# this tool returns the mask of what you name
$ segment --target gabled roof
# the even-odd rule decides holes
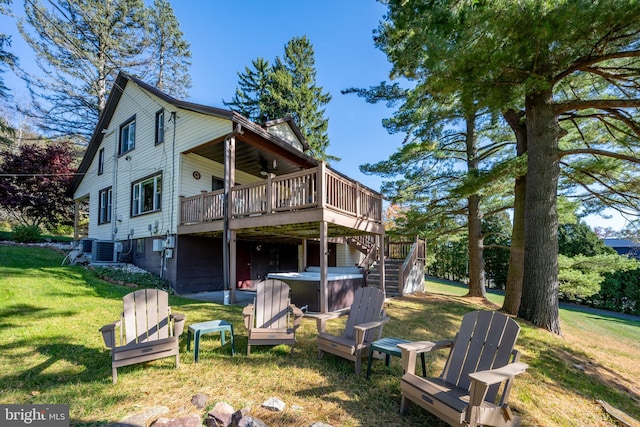
[[[266,129],[273,126],[283,123],[287,123],[288,125],[299,140],[303,145],[306,152],[310,147],[307,142],[306,139],[296,124],[294,120],[291,116],[286,116],[286,117],[265,122],[263,125]]]
[[[290,117],[271,121],[264,124],[264,127],[254,123],[237,112],[176,99],[139,79],[120,71],[115,81],[104,110],[93,133],[84,156],[68,190],[69,194],[73,196],[88,169],[100,146],[104,137],[103,130],[107,128],[128,82],[132,82],[144,90],[171,105],[180,109],[229,120],[240,125],[245,128],[288,151],[293,150],[287,142],[268,132],[267,128],[276,124],[287,122],[290,127],[303,146],[305,150],[309,150],[309,145],[298,127]],[[303,153],[296,154],[308,162],[317,163],[315,159]]]

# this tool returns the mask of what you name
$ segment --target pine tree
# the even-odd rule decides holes
[[[640,148],[637,143],[640,130],[637,120],[640,103],[640,69],[638,65],[638,37],[640,25],[640,7],[634,2],[592,2],[588,0],[548,2],[541,0],[482,2],[445,1],[427,4],[418,0],[388,1],[389,11],[379,28],[376,42],[394,64],[392,74],[429,83],[428,87],[441,94],[463,90],[500,113],[516,108],[524,113],[522,117],[526,132],[527,169],[524,208],[524,254],[523,295],[519,315],[539,326],[560,334],[558,311],[557,200],[562,162],[610,158],[624,161],[635,172],[617,181],[624,183],[637,172]],[[601,172],[592,181],[590,193],[597,197],[599,185],[608,192],[611,188]],[[593,139],[581,130],[595,122],[601,138]],[[565,119],[567,124],[572,130],[560,127]]]
[[[335,159],[335,157],[327,156],[326,151],[329,144],[328,131],[328,119],[326,119],[324,106],[330,102],[331,95],[322,91],[322,87],[317,86],[316,79],[315,60],[313,47],[307,36],[292,38],[285,47],[285,53],[282,59],[277,57],[274,67],[274,74],[275,88],[273,96],[281,111],[274,112],[280,116],[291,115],[300,127],[311,148],[311,155],[321,160]]]
[[[43,77],[22,73],[32,97],[31,109],[25,112],[37,120],[43,131],[50,136],[73,135],[86,139],[91,135],[105,106],[109,92],[119,70],[127,70],[133,73],[139,73],[145,62],[142,54],[146,46],[144,34],[145,26],[144,4],[142,0],[117,0],[106,2],[99,0],[63,0],[48,9],[40,0],[25,1],[25,18],[19,22],[20,33],[34,51]]]
[[[155,0],[149,11],[151,40],[150,41],[150,49],[151,64],[150,75],[147,80],[161,91],[178,98],[185,98],[188,94],[188,90],[191,86],[191,79],[189,72],[191,53],[189,49],[189,43],[183,39],[183,34],[171,6],[167,0]]]
[[[10,96],[9,90],[6,86],[2,77],[2,75],[7,69],[15,64],[17,60],[16,56],[7,49],[11,43],[10,37],[0,32],[0,100],[7,100]],[[0,117],[0,144],[4,144],[8,145],[12,143],[10,138],[14,133],[14,129],[7,123],[3,117]],[[9,4],[9,0],[0,0],[0,14],[8,14],[9,12],[5,5]]]
[[[311,155],[322,160],[337,160],[337,158],[326,154],[329,143],[328,132],[328,119],[324,118],[325,112],[324,107],[332,99],[329,93],[323,93],[322,87],[317,86],[314,53],[312,45],[306,36],[302,37],[295,37],[286,44],[284,56],[276,58],[272,67],[263,57],[252,61],[252,68],[245,67],[245,73],[238,73],[239,83],[231,102],[222,102],[227,106],[250,119],[259,123],[289,116],[294,119],[310,146]]]
[[[270,88],[272,69],[268,61],[261,57],[252,61],[252,68],[245,66],[245,73],[238,72],[239,82],[234,95],[230,102],[223,101],[224,105],[252,120],[258,123],[263,123],[274,117],[269,111]]]
[[[34,51],[42,74],[38,76],[22,72],[31,94],[32,104],[25,113],[34,118],[47,136],[74,135],[86,141],[92,133],[104,108],[117,74],[122,71],[138,76],[174,95],[184,95],[190,86],[188,74],[189,45],[184,40],[172,10],[166,0],[157,0],[149,11],[142,0],[62,0],[47,8],[41,0],[25,0],[25,18],[19,22],[19,31]]]

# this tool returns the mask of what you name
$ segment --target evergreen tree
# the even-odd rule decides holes
[[[223,100],[224,105],[252,120],[258,123],[263,123],[274,117],[269,110],[271,104],[267,101],[270,99],[271,76],[272,70],[268,61],[260,57],[252,61],[253,68],[245,67],[245,73],[238,72],[239,82],[231,102],[226,102]]]
[[[149,9],[150,21],[150,32],[151,36],[150,45],[151,64],[150,75],[146,80],[162,91],[178,98],[185,98],[188,94],[188,90],[191,86],[191,78],[189,72],[191,53],[189,49],[189,43],[183,39],[183,34],[171,6],[167,0],[154,0],[154,5]]]
[[[632,1],[609,2],[573,1],[548,2],[541,0],[485,2],[467,1],[423,2],[418,0],[394,1],[388,1],[389,11],[379,28],[376,41],[394,65],[392,74],[430,83],[428,87],[441,94],[463,90],[499,113],[515,108],[524,112],[523,123],[526,127],[527,175],[524,216],[524,245],[523,296],[518,315],[540,326],[560,334],[558,311],[557,214],[556,205],[561,159],[596,157],[608,157],[626,161],[628,165],[638,161],[638,126],[635,121],[638,98],[638,38],[640,23],[640,7]],[[571,138],[581,146],[564,145],[566,133],[560,125],[565,118],[573,121],[576,134],[588,122],[597,121],[601,135],[613,135],[606,146],[586,138]]]
[[[2,77],[2,75],[7,69],[15,64],[17,60],[16,56],[9,51],[8,48],[10,46],[11,40],[6,34],[0,33],[0,100],[8,100],[10,96],[9,90],[6,86]],[[6,121],[4,117],[0,117],[0,144],[10,145],[12,142],[10,138],[14,134],[14,130]],[[10,10],[5,6],[9,4],[9,0],[0,0],[0,14],[8,14]]]
[[[509,207],[509,198],[497,197],[509,190],[503,175],[505,166],[500,169],[502,173],[489,173],[492,165],[504,160],[505,150],[511,145],[491,116],[479,110],[481,106],[461,93],[440,97],[422,96],[432,91],[419,84],[409,90],[402,90],[397,84],[389,85],[383,83],[367,90],[349,89],[343,92],[358,94],[370,102],[384,101],[393,106],[400,104],[393,118],[385,120],[385,126],[391,133],[402,132],[406,134],[405,144],[387,160],[373,165],[361,165],[363,173],[374,173],[393,179],[383,185],[383,193],[394,202],[406,204],[409,208],[403,225],[407,233],[418,234],[427,241],[460,233],[467,235],[469,267],[469,296],[485,296],[485,282],[482,223],[485,212],[494,213]]]
[[[329,93],[323,93],[322,87],[317,86],[314,51],[312,45],[306,36],[292,38],[285,46],[284,56],[276,58],[272,67],[263,57],[252,61],[252,68],[245,67],[245,73],[238,73],[239,83],[231,102],[222,102],[232,109],[259,123],[289,116],[294,119],[310,146],[311,155],[320,160],[338,160],[326,153],[329,143],[327,131],[328,127],[324,106],[332,99]]]
[[[274,98],[280,110],[273,112],[280,117],[290,115],[299,126],[311,148],[311,155],[319,159],[325,160],[337,158],[325,154],[329,144],[328,131],[328,119],[326,119],[324,106],[330,102],[331,95],[322,91],[322,87],[317,86],[316,79],[315,60],[313,47],[307,36],[292,38],[285,47],[285,52],[282,59],[276,58],[274,69]]]
[[[143,77],[148,76],[151,84],[158,84],[175,94],[184,94],[191,83],[185,78],[189,55],[188,46],[183,40],[172,10],[165,1],[158,1],[150,11],[146,9],[143,0],[62,0],[47,8],[42,0],[28,0],[24,2],[25,18],[19,22],[19,29],[23,37],[34,51],[42,74],[38,76],[21,72],[31,94],[32,104],[24,113],[33,117],[44,132],[51,137],[62,135],[75,136],[84,141],[90,137],[103,110],[117,74],[122,71]],[[148,37],[148,32],[151,27],[153,37]]]

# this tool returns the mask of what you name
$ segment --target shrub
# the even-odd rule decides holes
[[[95,267],[94,270],[98,277],[111,279],[114,282],[120,282],[123,284],[131,283],[135,284],[140,288],[157,288],[169,291],[171,290],[169,282],[149,272],[131,272],[121,268],[109,267]]]
[[[608,310],[640,315],[640,268],[627,271],[618,271],[607,275],[602,284],[599,295],[595,299],[595,304],[600,308]]]
[[[23,225],[18,225],[13,228],[12,238],[15,242],[22,243],[32,243],[41,241],[42,232],[38,226],[32,225],[27,226]]]

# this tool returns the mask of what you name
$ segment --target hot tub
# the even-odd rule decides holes
[[[290,272],[268,273],[267,278],[280,280],[288,284],[291,289],[291,302],[300,308],[306,306],[307,312],[320,312],[320,271],[319,267],[308,267],[306,272]],[[328,287],[327,291],[328,295],[328,311],[330,312],[350,307],[352,303],[355,291],[365,285],[364,275],[355,267],[330,267],[328,270]]]

